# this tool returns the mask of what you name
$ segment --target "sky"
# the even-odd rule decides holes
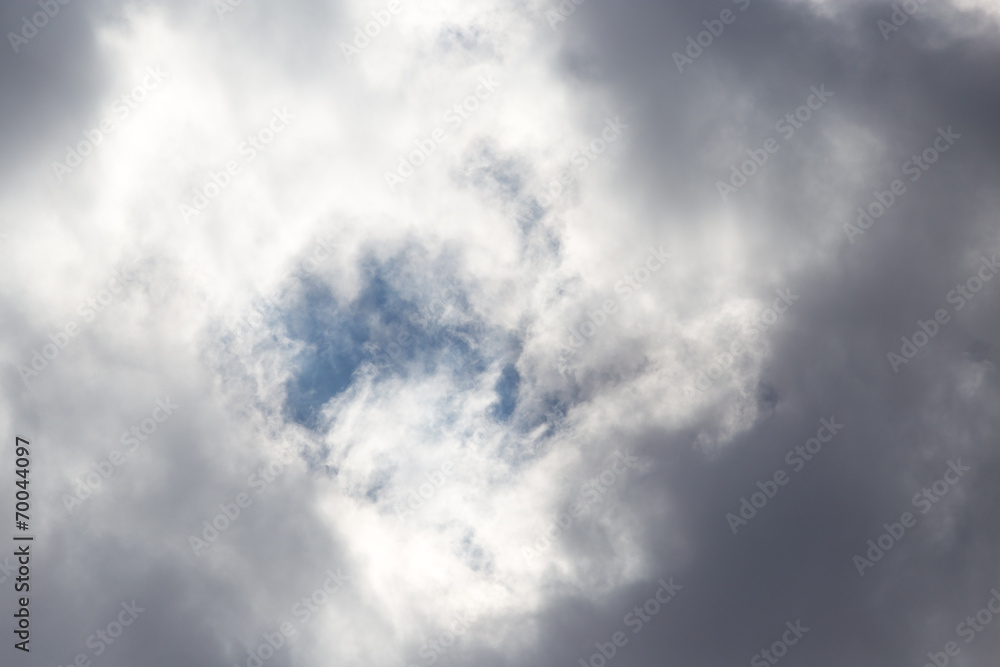
[[[0,304],[0,424],[6,444],[0,461],[2,664],[40,666],[453,667],[644,667],[661,664],[987,667],[1000,656],[1000,381],[1000,224],[1000,4],[994,0],[631,0],[622,4],[597,0],[287,0],[12,0],[0,6]],[[28,525],[14,523],[26,494]]]

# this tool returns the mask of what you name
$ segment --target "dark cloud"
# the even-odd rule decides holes
[[[965,643],[958,625],[985,606],[997,585],[998,350],[996,166],[1000,151],[997,12],[928,4],[885,40],[877,22],[894,11],[888,2],[585,2],[550,29],[550,7],[514,3],[405,5],[349,64],[339,44],[383,8],[308,1],[275,5],[245,0],[220,18],[211,3],[66,5],[25,45],[0,57],[1,182],[8,210],[34,216],[12,227],[0,250],[17,270],[0,283],[8,324],[2,341],[6,430],[32,434],[39,515],[33,606],[38,663],[67,664],[80,652],[105,664],[240,664],[307,599],[318,608],[296,622],[300,635],[263,664],[548,665],[761,664],[760,652],[787,640],[787,664],[924,664],[950,641],[960,642],[962,664],[986,664],[1000,646],[1000,619]],[[24,163],[44,167],[100,115],[124,67],[111,53],[170,64],[171,86],[65,189],[18,171]],[[244,117],[287,102],[296,124],[187,227],[174,213],[218,155],[236,155]],[[136,281],[29,383],[16,370],[107,283],[113,263],[137,248]],[[383,177],[494,69],[501,84],[390,192]],[[182,406],[71,513],[65,495],[102,466],[167,395]],[[100,657],[85,642],[133,600],[145,610]],[[23,1],[0,9],[0,25],[12,29],[37,6]],[[611,118],[624,123],[620,141],[593,143]],[[335,594],[316,593],[341,568],[350,581]],[[22,659],[5,641],[4,665]],[[670,250],[656,271],[646,260]]]
[[[668,211],[665,231],[682,238],[732,234],[723,216],[734,215],[754,254],[740,278],[751,295],[787,283],[802,293],[793,317],[773,332],[756,399],[766,406],[756,423],[715,458],[690,448],[691,432],[651,432],[639,451],[654,462],[649,473],[633,481],[618,500],[643,524],[649,560],[687,586],[673,608],[613,659],[618,665],[744,663],[781,636],[785,621],[800,619],[811,630],[783,661],[816,664],[921,664],[954,639],[974,664],[985,664],[1000,644],[1000,635],[989,627],[968,647],[955,636],[955,626],[984,605],[997,583],[995,509],[997,379],[990,352],[997,340],[996,286],[989,283],[961,313],[945,297],[997,251],[995,164],[998,156],[997,33],[995,20],[945,7],[914,20],[886,43],[875,24],[892,9],[877,3],[836,6],[827,17],[812,3],[753,3],[681,75],[670,57],[728,4],[650,3],[586,4],[559,28],[567,34],[566,73],[611,89],[644,140],[634,143],[618,182],[653,209]],[[624,611],[657,587],[652,580],[592,609],[554,601],[545,616],[546,645],[529,661],[574,664],[619,627]],[[776,132],[773,124],[805,102],[811,86],[822,84],[835,94],[724,206],[714,184]],[[792,471],[783,456],[815,433],[821,416],[845,423],[845,428],[734,536],[724,519],[778,470]],[[896,178],[906,181],[907,192],[854,245],[841,229]],[[885,358],[941,307],[955,317],[896,375]],[[919,522],[862,578],[851,559],[909,510]],[[910,500],[960,458],[972,471],[924,516]],[[912,184],[902,165],[932,145],[939,127],[963,136]],[[712,252],[698,257],[707,273],[718,269]],[[676,539],[687,543],[688,558],[670,556]],[[664,522],[661,507],[675,507],[676,521]],[[575,558],[596,547],[590,541],[576,545]]]

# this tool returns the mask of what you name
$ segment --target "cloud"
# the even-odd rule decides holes
[[[32,660],[69,665],[80,655],[100,664],[430,665],[435,664],[715,664],[771,655],[823,664],[927,661],[996,587],[996,287],[988,281],[959,309],[946,299],[997,254],[996,3],[926,3],[886,37],[893,5],[879,2],[597,2],[267,3],[226,3],[64,4],[28,42],[4,53],[1,255],[5,320],[2,424],[31,443]],[[854,563],[959,458],[971,469],[861,578]],[[889,356],[942,306],[953,318],[897,373]],[[821,419],[845,426],[799,471],[786,457],[818,435]],[[972,662],[993,655],[999,640],[987,626],[961,655]],[[734,535],[728,516],[759,491],[770,497]],[[847,227],[888,192],[895,197],[858,238]],[[38,8],[23,2],[0,11],[9,31]],[[649,611],[659,586],[684,586],[663,610]],[[127,627],[117,621],[125,603],[143,608]],[[793,472],[777,494],[765,492],[779,470]],[[927,157],[941,131],[961,138]],[[180,407],[161,423],[154,409],[166,399]],[[786,626],[810,628],[792,646]],[[65,497],[91,492],[69,512]],[[630,618],[657,630],[633,634]],[[7,641],[4,660],[24,658]],[[13,513],[13,486],[0,499]]]

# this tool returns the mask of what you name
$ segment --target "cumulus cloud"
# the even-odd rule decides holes
[[[4,28],[0,240],[5,326],[2,419],[9,441],[2,508],[15,513],[15,435],[30,441],[30,656],[5,639],[3,664],[486,665],[841,662],[986,664],[1000,640],[984,613],[997,582],[995,513],[997,185],[996,2],[693,2],[403,1],[173,2],[111,0],[101,3],[8,3],[0,11]],[[4,560],[6,618],[20,606]]]

